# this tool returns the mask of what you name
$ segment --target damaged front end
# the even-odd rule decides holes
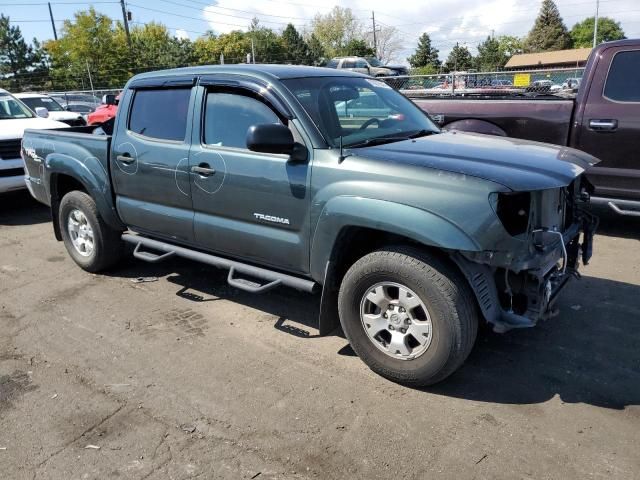
[[[579,263],[588,264],[593,250],[593,239],[599,220],[586,209],[593,188],[583,176],[578,176],[569,186],[529,192],[495,193],[490,199],[493,208],[508,236],[495,250],[478,252],[459,252],[451,256],[467,277],[475,293],[484,316],[497,332],[505,332],[511,329],[535,326],[537,322],[555,315],[557,311],[554,307],[558,294],[572,277],[579,278]]]

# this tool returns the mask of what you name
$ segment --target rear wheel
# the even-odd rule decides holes
[[[60,202],[59,213],[59,226],[66,249],[75,262],[83,269],[90,272],[98,272],[114,265],[121,258],[123,250],[123,243],[120,237],[120,233],[107,225],[99,214],[94,200],[85,192],[73,191],[66,194]]]
[[[361,258],[347,272],[342,282],[339,297],[339,312],[343,329],[353,349],[372,370],[396,382],[418,386],[434,384],[449,376],[462,364],[472,349],[477,334],[478,318],[475,302],[466,281],[454,267],[436,257],[416,248],[398,247],[376,251]]]

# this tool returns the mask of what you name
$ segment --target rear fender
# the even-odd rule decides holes
[[[52,153],[45,158],[44,181],[47,190],[47,194],[51,200],[51,205],[54,218],[57,217],[57,208],[62,196],[57,189],[59,175],[63,175],[71,177],[83,186],[87,193],[92,197],[103,220],[111,227],[118,230],[126,228],[120,220],[115,207],[115,203],[113,199],[109,174],[97,157],[89,156],[81,161],[68,155],[59,153]]]
[[[442,130],[447,131],[451,131],[453,130],[467,132],[471,132],[490,135],[501,136],[507,136],[506,132],[498,126],[486,120],[474,119],[463,119],[451,122],[442,127]]]

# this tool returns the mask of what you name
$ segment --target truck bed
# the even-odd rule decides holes
[[[420,108],[424,110],[445,130],[454,127],[459,130],[495,134],[561,145],[567,145],[574,108],[574,100],[550,96],[543,99],[531,98],[515,98],[457,97],[443,98],[410,97]]]

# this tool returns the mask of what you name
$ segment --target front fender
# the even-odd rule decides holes
[[[328,200],[319,216],[313,236],[311,249],[310,272],[315,281],[323,282],[326,265],[330,258],[336,241],[342,229],[346,227],[360,227],[373,229],[400,235],[425,245],[453,250],[481,251],[479,244],[457,225],[431,212],[399,203],[375,199],[350,196],[341,196]]]
[[[53,200],[58,197],[57,186],[57,176],[64,175],[71,177],[83,185],[88,194],[92,197],[101,216],[108,225],[116,230],[125,228],[118,216],[112,194],[110,178],[104,166],[97,157],[89,156],[81,160],[63,153],[52,153],[46,156],[44,173],[45,177],[44,185],[47,190],[47,194],[52,200],[52,208],[55,208]]]

